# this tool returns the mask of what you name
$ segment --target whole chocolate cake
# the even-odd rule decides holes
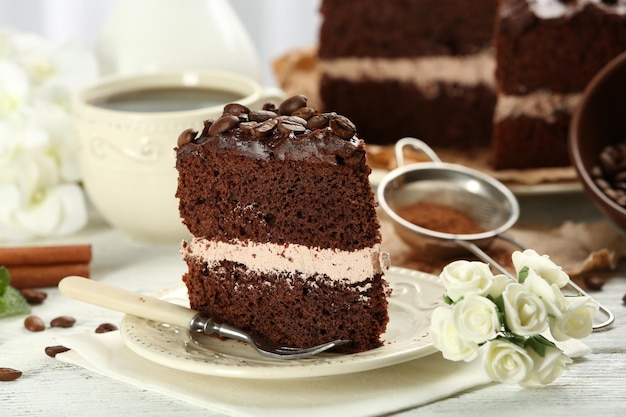
[[[567,141],[571,116],[585,87],[602,67],[626,49],[626,0],[502,0],[496,21],[494,40],[496,56],[496,73],[498,96],[494,120],[493,151],[493,161],[495,168],[527,168],[569,165]]]
[[[337,339],[349,339],[351,343],[338,348],[344,352],[358,352],[381,346],[381,336],[388,321],[386,297],[388,290],[383,274],[389,264],[388,255],[380,251],[381,238],[373,194],[368,179],[370,170],[366,163],[364,142],[355,135],[355,127],[349,119],[334,113],[323,113],[306,106],[306,98],[300,95],[289,98],[279,105],[266,104],[262,110],[254,111],[238,104],[225,105],[223,116],[214,121],[207,120],[201,133],[188,130],[182,133],[176,150],[179,179],[177,194],[181,217],[193,236],[193,240],[183,242],[181,251],[189,268],[183,279],[187,286],[191,307],[244,330],[287,345],[310,346]]]
[[[339,112],[352,119],[359,128],[359,133],[368,143],[385,144],[393,143],[404,136],[415,136],[434,146],[488,146],[491,139],[493,113],[495,102],[494,79],[494,62],[491,45],[497,0],[364,0],[356,2],[337,0],[323,0],[321,10],[323,19],[319,39],[320,96],[325,110]],[[380,108],[394,109],[383,118],[379,117]]]

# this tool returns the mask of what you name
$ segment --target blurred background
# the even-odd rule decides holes
[[[230,4],[247,30],[258,53],[263,72],[263,81],[270,86],[276,84],[271,66],[272,61],[295,47],[307,46],[317,42],[317,35],[320,22],[319,7],[320,0],[230,0]],[[88,47],[92,47],[97,43],[103,27],[116,0],[0,0],[0,27],[35,33],[55,42],[63,42],[73,39],[78,39]],[[152,0],[155,4],[161,1],[183,2],[188,0]],[[145,12],[149,16],[150,10]]]

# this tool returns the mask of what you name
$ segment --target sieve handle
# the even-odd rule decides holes
[[[404,148],[409,146],[414,149],[420,151],[426,155],[430,159],[434,162],[441,162],[441,160],[434,150],[431,148],[424,142],[416,138],[410,137],[404,137],[396,142],[395,147],[395,154],[396,158],[397,166],[400,167],[405,165],[404,154]]]
[[[469,241],[457,240],[453,241],[458,245],[466,249],[483,261],[489,264],[499,271],[517,281],[517,278],[475,244]],[[593,330],[596,331],[604,330],[608,328],[613,324],[615,317],[613,313],[594,299],[594,301],[598,304],[599,312],[606,316],[606,320],[600,323],[593,325]],[[520,242],[509,236],[504,234],[501,234],[496,236],[513,244],[524,250],[528,248]],[[593,298],[574,282],[570,280],[567,285],[575,291],[585,296],[588,296],[593,299]]]

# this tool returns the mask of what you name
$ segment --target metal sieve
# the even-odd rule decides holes
[[[527,249],[524,245],[504,233],[517,222],[520,212],[519,204],[513,193],[503,184],[494,178],[479,171],[457,164],[443,162],[431,148],[419,139],[407,137],[398,141],[395,146],[395,155],[398,167],[384,176],[378,185],[377,196],[379,204],[386,214],[392,219],[395,230],[401,238],[425,256],[443,258],[460,256],[469,251],[502,273],[516,279],[513,275],[485,252],[495,238],[503,239],[522,249]],[[398,214],[398,210],[419,202],[426,202],[447,206],[463,213],[479,225],[483,231],[479,233],[465,234],[446,233],[418,226]],[[431,162],[422,162],[404,165],[404,152],[407,146],[419,151],[429,158]],[[608,327],[614,320],[613,314],[600,305],[601,312],[609,318],[605,321],[593,327],[597,330]],[[569,284],[576,292],[587,294],[573,282]]]

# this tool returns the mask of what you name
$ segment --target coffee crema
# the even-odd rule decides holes
[[[92,105],[106,109],[118,111],[137,112],[168,112],[193,110],[223,105],[241,100],[243,96],[230,91],[212,89],[172,87],[138,90],[104,96],[91,101]]]

